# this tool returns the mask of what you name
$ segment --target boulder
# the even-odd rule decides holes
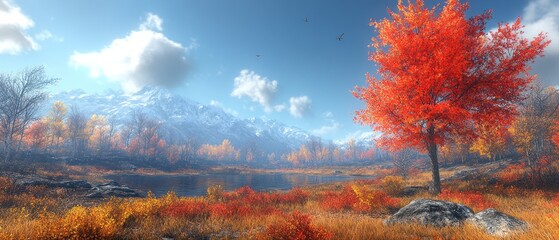
[[[91,198],[96,198],[117,197],[121,197],[125,198],[130,197],[142,197],[146,195],[139,191],[129,188],[125,186],[122,186],[118,183],[113,181],[108,183],[98,185],[90,189],[86,196],[86,197]]]
[[[523,231],[528,228],[528,224],[524,221],[515,218],[511,216],[504,213],[498,211],[492,208],[490,208],[476,214],[471,218],[467,221],[483,229],[488,233],[496,236],[503,237],[513,232],[518,231]]]
[[[424,225],[439,227],[460,225],[467,219],[474,216],[474,212],[468,207],[460,204],[444,201],[425,199],[417,199],[401,209],[392,216],[386,219],[384,223],[388,225],[399,224],[418,223]]]

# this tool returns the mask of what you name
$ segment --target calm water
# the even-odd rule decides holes
[[[150,191],[158,196],[163,195],[169,191],[173,191],[180,196],[198,196],[205,195],[207,187],[218,184],[223,186],[226,191],[233,190],[244,186],[248,186],[257,191],[284,190],[288,190],[292,188],[325,183],[346,181],[354,179],[361,179],[367,177],[339,176],[307,175],[301,174],[207,174],[204,175],[157,176],[133,175],[115,175],[107,178],[129,187],[142,190],[146,192]]]

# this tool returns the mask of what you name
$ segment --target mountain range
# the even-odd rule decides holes
[[[241,149],[246,146],[250,146],[266,152],[285,152],[299,148],[304,143],[308,142],[313,136],[307,132],[296,127],[288,126],[277,121],[259,118],[252,118],[244,119],[236,117],[226,112],[221,107],[201,104],[181,96],[163,88],[147,86],[135,93],[127,93],[117,90],[108,90],[102,93],[87,93],[82,90],[73,90],[56,93],[51,95],[44,108],[40,110],[40,115],[46,115],[55,101],[63,101],[69,108],[75,106],[86,116],[97,114],[104,115],[113,120],[118,127],[129,123],[133,111],[142,111],[149,117],[155,119],[161,123],[163,134],[174,139],[187,139],[199,144],[218,144],[228,138],[235,147]]]

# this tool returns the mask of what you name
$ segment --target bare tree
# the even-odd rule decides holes
[[[45,100],[48,96],[44,89],[50,85],[56,83],[59,79],[47,77],[43,66],[25,69],[17,74],[0,74],[0,94],[1,98],[0,105],[0,123],[2,131],[2,140],[4,147],[4,159],[7,163],[12,157],[12,151],[16,150],[13,145],[17,143],[17,137],[19,133],[23,133],[24,130],[31,121],[38,109],[39,104]]]
[[[79,109],[77,106],[72,106],[69,114],[67,118],[68,133],[73,157],[76,157],[83,153],[85,149],[87,138],[85,131],[87,122],[87,119],[83,113]]]
[[[116,120],[114,117],[110,117],[108,120],[109,125],[108,140],[108,149],[112,151],[114,148],[114,137],[117,130],[116,127]]]
[[[120,139],[122,142],[124,148],[127,149],[129,147],[131,139],[132,139],[133,131],[132,127],[128,126],[124,126],[120,131]]]
[[[406,180],[408,176],[410,171],[414,166],[414,162],[417,158],[418,157],[418,153],[410,148],[405,149],[392,154],[392,161],[394,166],[399,174]]]
[[[527,99],[521,107],[519,116],[516,119],[512,126],[513,138],[514,143],[519,153],[523,155],[526,159],[529,167],[533,167],[533,163],[540,159],[542,156],[551,155],[554,149],[554,145],[551,141],[552,127],[554,125],[559,114],[559,91],[552,87],[545,88],[540,84],[536,83],[526,94]]]
[[[154,119],[149,118],[144,112],[140,111],[134,111],[132,114],[131,126],[133,130],[135,137],[139,140],[142,145],[141,154],[148,158],[148,151],[150,147],[157,143],[153,142],[154,138],[157,134],[160,127],[160,123]]]

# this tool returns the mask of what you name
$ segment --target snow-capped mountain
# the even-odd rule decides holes
[[[52,95],[40,114],[46,114],[55,101],[63,101],[68,107],[77,106],[84,115],[101,114],[113,119],[117,125],[126,125],[130,120],[131,113],[135,110],[140,110],[152,118],[156,119],[162,123],[162,129],[168,137],[179,139],[188,139],[200,144],[218,144],[225,139],[229,139],[235,147],[241,149],[248,146],[254,147],[266,152],[285,152],[297,148],[312,137],[309,133],[295,127],[286,126],[278,121],[255,118],[241,119],[227,113],[219,107],[204,105],[182,97],[165,89],[156,87],[146,87],[136,93],[128,94],[121,91],[109,90],[101,94],[93,94],[87,93],[82,90],[74,90],[57,93]]]

